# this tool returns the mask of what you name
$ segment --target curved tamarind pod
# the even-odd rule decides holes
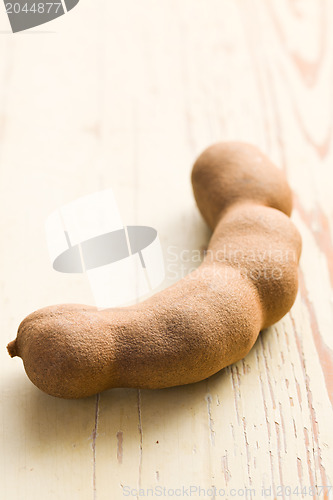
[[[27,375],[36,386],[50,395],[66,398],[77,398],[89,396],[113,387],[161,388],[200,381],[242,358],[250,351],[260,331],[282,318],[290,309],[295,299],[298,286],[297,266],[301,251],[301,241],[299,233],[289,218],[292,205],[291,191],[283,174],[255,147],[241,143],[221,143],[208,148],[198,159],[193,167],[192,180],[195,197],[200,210],[213,231],[207,254],[199,268],[169,288],[134,306],[99,311],[94,307],[72,304],[47,307],[30,314],[19,326],[17,338],[8,345],[9,355],[22,357]]]

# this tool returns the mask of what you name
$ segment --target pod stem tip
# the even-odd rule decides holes
[[[16,341],[16,339],[15,339],[7,345],[7,349],[9,354],[12,358],[16,356],[18,356]]]

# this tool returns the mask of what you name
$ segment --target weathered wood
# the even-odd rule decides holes
[[[275,498],[289,498],[289,486],[294,498],[330,498],[327,487],[332,483],[333,315],[333,269],[332,126],[333,3],[322,0],[295,1],[279,0],[141,0],[82,2],[71,13],[47,26],[51,33],[0,35],[0,129],[1,293],[1,348],[0,357],[1,496],[7,500],[64,499],[120,499],[130,489],[164,487],[168,489],[195,487],[225,489],[225,497],[263,498],[262,487]],[[57,274],[49,266],[44,233],[44,220],[53,209],[79,196],[112,186],[125,222],[153,225],[159,232],[166,258],[167,287],[199,263],[182,261],[181,250],[204,249],[210,236],[194,204],[189,178],[193,160],[210,142],[232,139],[257,143],[287,174],[296,196],[293,219],[302,233],[303,243],[300,276],[300,292],[291,313],[273,327],[262,332],[251,353],[242,361],[198,384],[159,391],[113,390],[82,401],[61,401],[40,393],[26,378],[20,359],[10,360],[4,346],[13,339],[19,322],[34,309],[60,302],[93,303],[85,277]],[[180,255],[176,263],[171,261],[170,250]],[[7,30],[6,20],[1,18],[1,30]]]

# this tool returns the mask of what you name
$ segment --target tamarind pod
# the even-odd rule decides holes
[[[30,314],[19,326],[17,338],[7,346],[9,355],[22,357],[27,375],[36,386],[50,395],[66,398],[86,397],[114,387],[161,388],[191,383],[202,380],[244,357],[250,351],[261,329],[268,327],[283,317],[290,309],[296,297],[298,285],[298,263],[301,251],[300,235],[289,217],[292,206],[292,194],[284,175],[254,146],[237,142],[216,144],[205,150],[195,163],[192,173],[192,182],[196,202],[203,216],[213,231],[206,256],[199,268],[172,286],[134,306],[99,311],[94,307],[75,304],[50,306]]]

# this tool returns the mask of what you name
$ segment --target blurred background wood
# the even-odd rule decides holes
[[[321,0],[163,0],[83,1],[69,14],[32,32],[12,35],[3,11],[0,38],[0,102],[1,320],[0,497],[7,500],[58,499],[103,500],[139,497],[149,488],[195,488],[224,490],[226,497],[261,497],[329,498],[332,481],[333,315],[333,250],[332,143],[333,109],[332,79],[333,57],[333,2]],[[4,346],[15,337],[18,324],[27,314],[45,305],[65,302],[94,303],[84,276],[62,275],[53,271],[48,260],[44,231],[45,219],[52,210],[82,195],[112,186],[125,222],[150,225],[158,229],[164,250],[167,273],[165,288],[199,264],[181,259],[182,250],[204,249],[210,235],[196,208],[190,186],[191,163],[206,146],[218,140],[244,140],[260,146],[286,173],[296,196],[293,219],[302,234],[304,244],[300,273],[300,292],[290,315],[262,333],[247,358],[198,384],[159,391],[113,390],[83,401],[62,401],[43,394],[27,380],[20,358],[10,359]],[[178,253],[177,263],[171,261],[170,251]]]

